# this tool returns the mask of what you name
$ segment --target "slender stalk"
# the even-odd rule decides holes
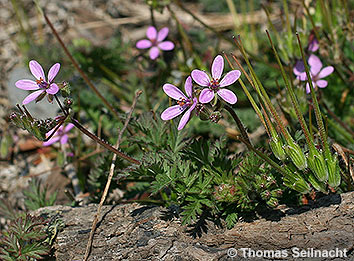
[[[290,98],[293,106],[295,110],[296,115],[298,119],[302,129],[305,136],[305,138],[309,147],[314,148],[314,145],[312,137],[309,132],[307,126],[307,125],[301,112],[299,106],[297,99],[291,85],[290,85],[284,69],[277,52],[270,36],[269,32],[266,30],[267,35],[271,45],[273,52],[280,67],[281,72],[282,76],[283,79],[288,92],[290,94]]]
[[[62,47],[64,51],[76,69],[80,74],[84,80],[91,89],[101,100],[105,105],[112,113],[117,120],[121,121],[121,120],[117,112],[116,111],[109,103],[99,92],[89,79],[88,77],[80,67],[76,60],[75,59],[70,53],[63,41],[59,35],[51,22],[45,13],[43,12],[44,17],[47,23],[51,29],[54,35],[55,36]]]
[[[82,132],[89,137],[107,149],[116,154],[120,157],[134,164],[138,164],[137,165],[141,164],[141,162],[129,156],[128,156],[121,152],[116,149],[104,141],[98,138],[97,136],[90,132],[77,121],[76,119],[72,118],[71,117],[71,122]]]
[[[246,53],[241,41],[240,36],[238,36],[238,40],[234,37],[235,42],[242,54],[248,66],[251,73],[252,78],[258,94],[264,102],[266,107],[270,112],[274,118],[278,125],[285,138],[288,142],[292,142],[293,140],[291,136],[285,127],[281,119],[271,101],[261,82],[255,73]]]
[[[245,140],[243,138],[239,137],[238,139],[245,144],[248,148],[249,149],[253,151],[261,158],[268,163],[273,167],[279,172],[283,174],[285,176],[289,175],[288,174],[285,170],[265,154],[255,148],[249,143]]]
[[[251,144],[251,142],[249,138],[246,130],[243,125],[243,124],[235,112],[229,105],[225,105],[224,107],[230,114],[236,123],[240,131],[242,138],[250,144]]]
[[[309,85],[310,85],[310,90],[313,102],[316,119],[319,130],[320,136],[324,150],[325,155],[327,159],[331,158],[331,154],[327,140],[327,136],[325,130],[323,122],[321,115],[321,113],[317,99],[313,86],[309,69],[303,48],[302,47],[301,41],[298,33],[296,33],[297,38],[302,57],[303,62],[305,66],[305,69]]]
[[[104,191],[101,198],[91,229],[88,242],[85,253],[84,261],[86,261],[88,258],[90,254],[94,235],[96,228],[101,212],[101,210],[107,196],[113,176],[115,168],[115,162],[118,154],[114,154],[113,156],[109,174]],[[124,125],[120,131],[118,137],[115,147],[115,149],[118,149],[120,145],[122,138],[122,136],[129,123],[136,105],[137,100],[141,94],[143,92],[139,90],[140,91],[137,91],[135,96],[131,107],[126,120],[125,121]]]
[[[268,131],[268,129],[265,122],[262,114],[261,111],[257,105],[255,101],[248,90],[247,89],[241,78],[238,79],[240,80],[238,80],[243,90],[251,103],[251,104],[259,118],[261,122],[264,126],[267,131]],[[230,61],[225,53],[223,53],[224,56],[230,66],[233,71],[234,69],[234,67]],[[244,70],[237,60],[238,67],[244,72]],[[251,82],[248,75],[246,74],[245,74],[248,80]],[[231,54],[234,58],[235,60],[235,57]]]
[[[47,138],[43,140],[45,142],[49,140],[53,137],[56,132],[64,122],[66,118],[66,117],[62,119],[61,120],[56,126],[54,130]]]
[[[313,30],[317,39],[317,40],[321,39],[318,31],[314,21],[311,15],[308,7],[305,3],[305,0],[302,0],[303,7],[304,7],[308,17],[309,17],[311,23],[313,28]]]
[[[66,117],[67,115],[68,117],[68,112],[64,109],[61,103],[56,94],[54,96],[60,108]]]

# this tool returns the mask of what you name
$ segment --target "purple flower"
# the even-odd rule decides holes
[[[308,63],[310,67],[310,73],[313,86],[316,90],[317,87],[322,88],[323,88],[327,87],[328,83],[326,80],[322,80],[322,78],[324,78],[333,73],[334,69],[332,66],[328,66],[322,69],[322,63],[319,58],[315,55],[311,54],[308,60]],[[298,62],[293,71],[301,81],[305,81],[307,80],[307,76],[302,62]],[[306,85],[306,93],[310,93],[310,86],[308,82]]]
[[[193,96],[193,88],[192,79],[189,75],[185,82],[184,88],[187,96],[178,88],[171,84],[165,84],[163,87],[164,92],[170,97],[177,101],[177,105],[172,106],[168,108],[160,115],[163,120],[169,120],[174,118],[181,114],[188,108],[188,109],[184,114],[181,119],[178,126],[178,130],[183,129],[186,124],[189,120],[192,112],[196,106],[198,102],[197,98]]]
[[[319,48],[319,44],[318,40],[314,37],[313,36],[308,45],[308,50],[311,52],[316,52]]]
[[[235,94],[231,91],[222,87],[228,86],[232,84],[237,81],[241,74],[240,70],[233,70],[229,72],[221,79],[220,79],[222,75],[224,66],[224,61],[223,56],[219,55],[214,58],[211,68],[211,72],[212,78],[206,72],[196,69],[192,71],[191,75],[194,81],[199,85],[205,87],[209,87],[203,89],[200,94],[199,99],[200,103],[209,103],[214,97],[216,92],[223,100],[231,104],[235,104],[237,102],[237,98]]]
[[[296,64],[294,68],[293,67],[293,71],[296,76],[296,78],[300,80],[301,81],[305,81],[307,77],[306,74],[305,67],[303,61],[299,60]]]
[[[43,142],[43,146],[49,146],[59,141],[63,145],[67,143],[69,138],[67,134],[74,126],[72,123],[68,123],[65,128],[64,128],[63,124],[52,137],[52,138],[45,142]],[[48,138],[54,131],[56,129],[54,128],[46,134]]]
[[[174,49],[174,43],[170,41],[162,41],[167,37],[169,30],[167,27],[162,28],[158,33],[154,26],[150,26],[147,30],[146,35],[148,39],[139,40],[136,44],[137,49],[144,49],[151,48],[149,52],[149,55],[152,60],[154,60],[159,56],[160,52],[160,50],[167,51]]]
[[[29,63],[29,67],[32,74],[36,79],[36,81],[24,79],[25,80],[20,80],[15,83],[16,87],[25,90],[37,90],[29,95],[24,99],[22,103],[23,105],[27,104],[32,101],[37,99],[40,96],[44,97],[47,94],[54,95],[59,91],[59,87],[53,81],[57,74],[60,68],[60,64],[58,63],[54,64],[50,69],[48,73],[48,81],[46,80],[42,66],[35,60],[31,60]]]

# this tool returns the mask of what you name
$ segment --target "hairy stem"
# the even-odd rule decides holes
[[[134,164],[138,164],[137,165],[141,164],[140,161],[137,160],[119,151],[115,148],[111,146],[111,145],[100,139],[97,136],[90,132],[77,121],[76,119],[72,118],[71,117],[71,122],[82,132],[93,140],[112,152],[116,154],[120,157]]]
[[[234,120],[238,127],[240,131],[242,138],[248,142],[250,145],[251,143],[251,142],[246,131],[246,130],[243,125],[241,121],[235,112],[229,105],[225,105],[224,107],[230,114]]]

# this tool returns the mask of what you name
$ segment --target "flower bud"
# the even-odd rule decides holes
[[[324,193],[327,193],[326,184],[322,183],[324,182],[319,182],[317,178],[311,173],[310,173],[308,177],[308,180],[314,188],[318,191],[320,191]]]
[[[308,158],[308,163],[309,167],[315,175],[317,179],[321,182],[327,182],[328,176],[328,172],[327,168],[326,163],[322,154],[320,151],[314,149],[310,149],[310,152]]]
[[[273,207],[273,208],[278,206],[279,204],[278,200],[276,198],[272,197],[265,203],[271,207]]]
[[[222,118],[222,116],[220,112],[219,111],[215,111],[211,113],[209,117],[210,121],[216,123]]]
[[[284,149],[286,153],[291,159],[292,161],[299,170],[303,170],[307,167],[307,163],[306,158],[299,145],[293,142],[291,144],[283,146]]]
[[[269,142],[272,151],[276,158],[277,158],[282,161],[286,159],[286,155],[284,150],[283,148],[283,144],[281,140],[277,137],[274,137],[270,140],[270,144]]]
[[[206,106],[206,105],[199,103],[196,106],[196,114],[200,119],[204,121],[209,120],[210,114],[209,110]]]
[[[12,112],[10,116],[10,119],[13,124],[18,127],[23,129],[24,127],[24,126],[21,120],[19,115],[15,112]]]
[[[335,188],[339,186],[341,181],[340,171],[338,159],[337,159],[336,155],[334,155],[329,159],[327,159],[328,175],[328,184],[333,188]]]
[[[305,181],[303,177],[296,172],[289,169],[286,169],[287,175],[285,176],[283,180],[285,185],[290,188],[295,190],[303,194],[308,194],[311,188],[307,182]]]

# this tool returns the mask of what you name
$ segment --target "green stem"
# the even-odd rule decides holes
[[[284,69],[279,57],[276,49],[273,43],[268,31],[266,30],[267,35],[271,45],[273,52],[280,67],[281,72],[284,82],[289,94],[290,94],[291,101],[300,124],[305,136],[305,138],[309,147],[310,148],[314,149],[315,148],[312,137],[309,132],[308,129],[307,125],[301,112],[299,106],[297,99],[295,95],[294,91],[290,85]]]
[[[285,169],[280,166],[265,154],[255,148],[249,143],[245,140],[240,137],[238,139],[245,144],[248,148],[249,149],[256,153],[258,156],[268,163],[273,167],[279,172],[283,174],[284,176],[288,176],[288,174],[285,170]]]
[[[241,41],[240,37],[238,37],[238,41],[235,37],[234,39],[246,62],[249,68],[254,85],[258,94],[264,102],[266,107],[270,112],[274,118],[288,143],[291,143],[293,140],[289,133],[285,127],[270,99],[261,82],[257,76],[248,58]]]
[[[308,65],[303,48],[301,42],[300,38],[298,33],[296,33],[300,50],[302,57],[303,62],[305,66],[305,69],[307,77],[307,82],[309,83],[310,87],[311,96],[313,101],[314,109],[315,114],[317,123],[319,130],[320,136],[324,150],[325,155],[327,159],[331,158],[331,153],[329,147],[325,130],[323,122],[321,115],[321,113],[317,99],[314,88],[313,87],[312,80],[309,69]]]
[[[251,142],[245,129],[241,121],[235,112],[229,105],[225,105],[224,107],[230,114],[236,123],[240,131],[242,138],[248,142],[250,145],[251,143]]]

